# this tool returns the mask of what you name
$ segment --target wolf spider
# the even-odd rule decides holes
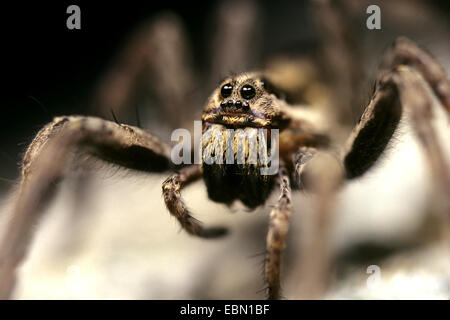
[[[205,227],[189,212],[181,196],[181,189],[193,182],[203,178],[210,200],[226,204],[239,200],[251,209],[263,205],[276,184],[279,188],[279,198],[271,212],[266,244],[265,276],[268,299],[278,299],[282,296],[280,287],[282,254],[286,242],[291,212],[291,189],[302,188],[317,194],[317,232],[324,228],[335,194],[345,182],[360,177],[368,171],[380,157],[391,139],[403,114],[411,120],[417,137],[421,144],[438,187],[448,199],[450,192],[450,175],[432,124],[432,100],[427,86],[450,116],[450,85],[443,69],[433,57],[407,38],[398,38],[382,59],[373,95],[359,121],[344,145],[335,145],[333,134],[311,120],[301,108],[294,108],[285,101],[281,90],[262,72],[243,73],[226,78],[213,92],[207,102],[202,114],[203,134],[209,130],[223,131],[227,128],[254,130],[261,128],[280,130],[279,143],[280,166],[276,175],[262,176],[247,161],[241,166],[216,164],[179,166],[173,164],[170,157],[172,149],[153,135],[137,127],[92,117],[76,116],[58,117],[39,131],[27,150],[23,160],[20,187],[12,216],[0,244],[0,297],[9,298],[15,284],[17,268],[24,259],[32,238],[33,228],[55,193],[58,183],[65,175],[72,151],[82,149],[110,163],[127,168],[145,172],[176,171],[161,185],[164,201],[170,214],[175,217],[186,232],[193,236],[210,239],[225,236],[226,229],[219,227]],[[204,146],[213,142],[204,140]]]

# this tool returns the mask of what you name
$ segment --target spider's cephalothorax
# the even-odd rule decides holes
[[[202,119],[204,123],[209,123],[222,124],[227,127],[232,128],[243,128],[247,127],[284,129],[288,125],[289,120],[282,111],[282,107],[284,102],[277,97],[277,91],[271,83],[259,73],[245,73],[225,79],[218,88],[213,92],[208,101],[203,113]]]
[[[205,108],[202,119],[203,123],[202,156],[203,176],[208,192],[209,198],[214,201],[229,204],[239,198],[247,207],[254,208],[264,203],[271,191],[274,184],[274,176],[261,173],[260,169],[274,164],[271,160],[271,152],[277,147],[272,140],[271,129],[284,129],[288,124],[287,118],[282,114],[281,107],[282,101],[277,98],[273,90],[269,90],[268,81],[258,74],[253,73],[227,78],[212,94]],[[217,157],[209,162],[211,155]]]

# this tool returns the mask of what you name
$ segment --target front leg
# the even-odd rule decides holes
[[[270,213],[270,219],[269,228],[266,245],[267,247],[267,254],[265,268],[265,275],[268,286],[268,299],[279,299],[281,289],[280,287],[282,252],[286,244],[286,238],[288,231],[289,224],[291,213],[291,190],[289,176],[285,167],[280,167],[278,176],[280,188],[280,196],[276,205]]]
[[[447,162],[435,129],[433,125],[433,102],[427,89],[428,85],[448,115],[450,115],[450,84],[443,69],[433,57],[411,41],[405,38],[399,38],[384,58],[377,81],[377,86],[372,99],[354,130],[347,143],[347,148],[343,156],[347,178],[351,179],[360,177],[373,165],[384,151],[404,114],[409,121],[423,149],[436,185],[436,191],[441,191],[444,198],[443,204],[449,203],[450,187],[450,176]],[[444,210],[450,213],[449,204]]]
[[[33,231],[35,226],[42,216],[46,205],[49,204],[54,195],[58,184],[64,177],[73,151],[81,148],[93,155],[111,163],[128,168],[148,172],[160,172],[168,170],[172,167],[170,160],[170,147],[151,135],[138,128],[90,117],[59,117],[42,129],[37,135],[27,150],[23,161],[21,182],[11,218],[7,223],[0,245],[0,299],[9,298],[14,287],[17,268],[23,260],[32,239]]]
[[[216,238],[225,235],[227,231],[225,228],[218,227],[210,228],[203,228],[200,222],[190,214],[180,194],[181,189],[190,183],[195,181],[201,178],[202,172],[200,165],[193,165],[182,169],[179,173],[173,175],[166,180],[164,182],[162,186],[163,195],[166,206],[170,213],[177,218],[181,225],[189,234],[205,238]]]

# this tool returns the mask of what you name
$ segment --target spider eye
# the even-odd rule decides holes
[[[255,97],[256,93],[256,91],[254,87],[250,85],[246,84],[248,85],[244,85],[241,89],[241,91],[240,93],[243,99],[250,100]]]
[[[221,94],[223,98],[226,98],[230,96],[232,92],[233,88],[232,84],[228,83],[224,85],[223,85],[221,89]]]

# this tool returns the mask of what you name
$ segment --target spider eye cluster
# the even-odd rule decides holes
[[[246,84],[241,88],[240,93],[239,91],[241,97],[246,100],[250,100],[254,98],[256,94],[256,89],[251,85],[250,84]],[[234,88],[234,86],[230,83],[226,83],[228,84],[224,84],[221,88],[221,95],[223,98],[227,98],[231,95]]]

